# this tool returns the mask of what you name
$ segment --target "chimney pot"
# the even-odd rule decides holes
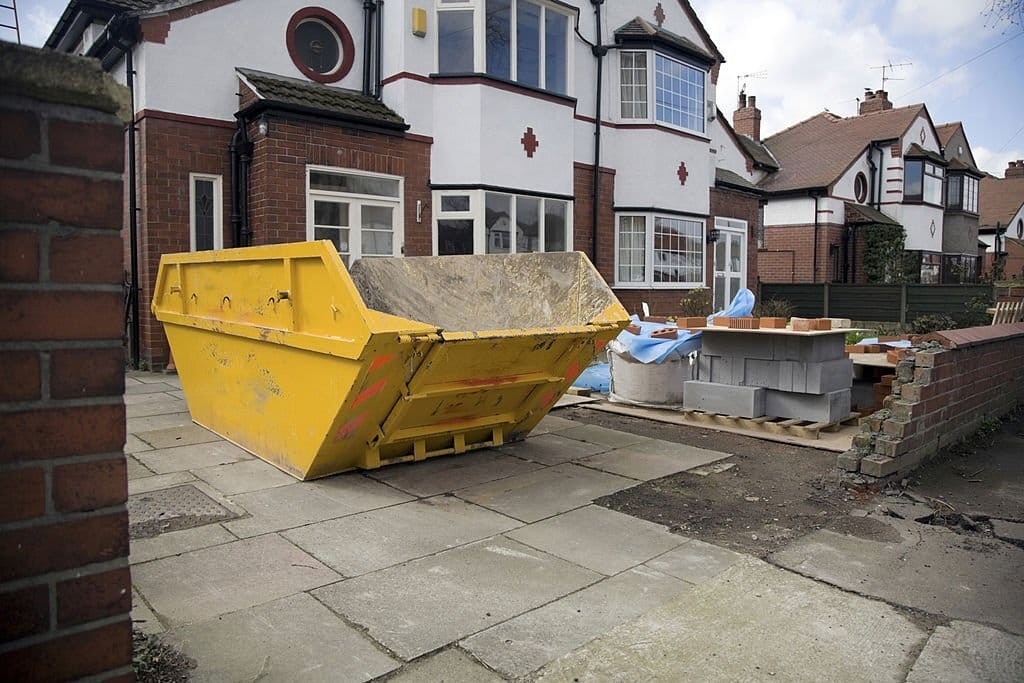
[[[752,108],[756,108],[756,96],[749,96],[748,101],[748,106]]]
[[[747,104],[747,95],[741,92],[739,98],[738,108],[746,108]]]

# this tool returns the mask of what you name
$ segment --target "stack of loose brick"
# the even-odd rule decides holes
[[[1024,323],[939,332],[929,336],[947,348],[900,349],[891,396],[884,398],[884,408],[863,421],[860,434],[855,437],[851,449],[839,456],[838,465],[841,469],[874,478],[903,476],[942,448],[957,442],[975,431],[984,419],[1003,415],[1024,399]]]
[[[686,382],[684,389],[684,408],[750,418],[767,416],[831,423],[848,418],[851,404],[852,363],[844,354],[844,334],[810,335],[716,332],[707,329],[702,336],[701,354],[698,363],[698,380]]]
[[[127,93],[101,72],[97,62],[0,43],[0,250],[0,542],[0,677],[6,680],[131,679],[131,597],[128,552],[127,487],[124,439],[121,259],[123,124],[113,113],[127,100]]]

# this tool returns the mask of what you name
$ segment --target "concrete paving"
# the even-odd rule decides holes
[[[548,415],[528,439],[502,448],[301,483],[191,423],[180,407],[180,384],[174,376],[130,373],[126,381],[130,407],[149,414],[128,418],[129,490],[135,496],[191,485],[233,513],[237,518],[132,541],[133,616],[144,631],[158,633],[197,661],[195,680],[360,680],[480,682],[539,676],[545,680],[903,680],[1020,680],[1024,657],[1011,615],[1023,590],[1001,571],[1003,560],[975,562],[985,576],[1008,587],[1001,607],[982,602],[962,619],[930,632],[888,605],[591,504],[599,496],[682,470],[706,470],[731,454],[620,433]],[[899,564],[871,563],[889,552],[848,540],[832,543],[838,558],[829,565],[820,534],[811,536],[812,546],[791,545],[800,572],[833,572],[826,579],[862,592],[884,583],[909,596],[964,592],[960,575],[933,571],[946,556],[922,553],[909,534],[890,544],[906,557]],[[921,600],[924,609],[946,609],[950,602]],[[837,568],[842,559],[852,567],[845,574]],[[955,543],[940,550],[956,554]]]

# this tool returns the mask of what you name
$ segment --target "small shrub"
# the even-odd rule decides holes
[[[706,316],[714,312],[712,309],[712,289],[703,287],[691,290],[679,301],[680,311],[679,317],[689,317]]]
[[[993,305],[991,296],[982,295],[970,299],[965,305],[965,313],[960,316],[963,327],[968,327],[983,326],[991,323],[992,315],[986,310]]]
[[[911,324],[911,332],[914,334],[926,334],[937,331],[943,330],[956,329],[958,326],[955,320],[950,316],[943,314],[928,314],[917,317]]]
[[[874,335],[879,337],[884,336],[899,336],[908,331],[904,326],[897,322],[881,322],[872,326],[874,330]]]
[[[791,318],[796,309],[795,305],[788,300],[771,298],[760,302],[755,308],[754,315],[758,317],[770,317]]]

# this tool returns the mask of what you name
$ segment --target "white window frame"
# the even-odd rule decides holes
[[[190,251],[195,252],[197,239],[196,231],[195,196],[195,181],[200,180],[210,181],[214,183],[213,238],[214,250],[223,250],[223,179],[221,175],[197,173],[189,173],[189,225]]]
[[[707,287],[707,278],[708,254],[706,228],[706,218],[676,215],[656,212],[633,212],[627,211],[615,214],[614,231],[614,287],[618,289],[673,289],[684,290]],[[656,282],[654,278],[654,242],[654,227],[656,218],[690,221],[700,225],[701,280],[690,282]],[[619,282],[620,230],[620,219],[624,217],[638,217],[645,218],[645,278],[643,282]]]
[[[565,52],[566,66],[566,92],[548,91],[558,95],[574,97],[574,30],[578,17],[578,12],[572,12],[570,8],[544,0],[528,0],[541,8],[540,31],[538,50],[540,57],[540,86],[520,84],[524,87],[548,90],[546,84],[546,42],[547,38],[545,29],[546,13],[551,10],[566,17],[567,23]],[[473,11],[473,72],[488,75],[486,61],[486,0],[436,0],[435,26],[440,25],[436,15],[446,11]],[[510,66],[508,80],[497,76],[493,77],[519,84],[517,70],[517,49],[518,43],[517,28],[518,0],[510,0]],[[434,73],[440,73],[440,42],[439,37],[435,46],[433,58]]]
[[[395,258],[404,254],[404,178],[400,176],[370,172],[359,169],[313,165],[306,165],[306,240],[314,241],[314,219],[313,202],[318,199],[332,201],[344,201],[350,205],[349,246],[350,265],[362,257],[362,228],[359,222],[362,206],[385,206],[394,208],[392,254]],[[325,190],[315,190],[310,188],[310,177],[312,172],[318,172],[381,178],[398,182],[398,196],[393,198],[382,195],[337,192]],[[384,255],[371,255],[367,258],[379,258]]]
[[[715,217],[715,229],[719,231],[721,241],[729,233],[741,236],[742,247],[741,252],[742,256],[740,265],[741,283],[741,289],[747,287],[748,278],[749,226],[747,220],[727,217]],[[710,249],[711,254],[704,257],[711,260],[712,271],[711,284],[713,291],[717,271],[715,261],[715,249]],[[729,305],[730,301],[725,301],[725,307]]]
[[[618,51],[618,57],[616,61],[615,78],[618,105],[615,109],[615,115],[618,121],[624,123],[648,123],[688,132],[703,137],[710,137],[708,130],[710,123],[708,119],[709,71],[693,63],[654,49],[624,49]],[[700,105],[700,114],[704,130],[694,129],[657,119],[656,102],[657,80],[657,60],[658,56],[703,74],[703,101]],[[622,89],[622,54],[627,53],[645,53],[647,64],[647,117],[626,117],[622,115],[621,97]]]
[[[432,253],[439,256],[439,239],[438,222],[444,220],[473,220],[473,254],[487,254],[486,245],[486,194],[497,194],[510,198],[510,223],[516,226],[516,198],[521,197],[540,200],[540,224],[538,228],[538,243],[540,247],[537,253],[544,253],[546,240],[546,220],[545,205],[547,201],[557,201],[566,204],[565,252],[573,251],[574,213],[574,200],[566,198],[545,197],[523,192],[518,193],[474,188],[463,190],[435,190],[431,199],[434,208],[432,220]],[[442,198],[446,196],[469,196],[470,207],[469,211],[442,211]],[[512,240],[509,251],[500,253],[516,253],[516,240]]]

